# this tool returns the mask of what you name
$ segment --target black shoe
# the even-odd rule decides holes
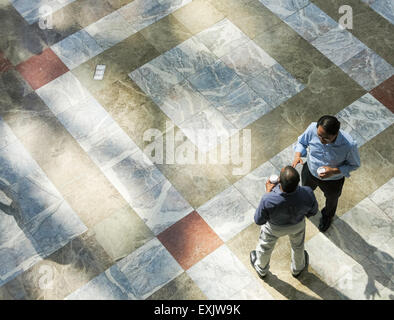
[[[332,218],[328,217],[325,217],[323,216],[320,222],[319,226],[319,230],[320,232],[324,232],[327,231],[331,224]]]
[[[256,271],[256,272],[261,279],[263,279],[267,276],[266,275],[262,275],[256,270],[254,265],[257,258],[256,253],[256,251],[254,250],[250,252],[250,261],[252,266]]]
[[[294,278],[298,278],[303,271],[306,270],[307,270],[307,269],[309,265],[309,256],[306,250],[304,250],[305,260],[305,267],[297,274],[296,275],[292,274],[292,275]]]

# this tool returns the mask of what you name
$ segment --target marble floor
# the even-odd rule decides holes
[[[102,299],[157,300],[178,299],[301,300],[394,299],[394,147],[391,142],[394,136],[394,5],[389,0],[35,0],[0,0],[0,300]],[[292,162],[296,138],[314,121],[324,114],[336,115],[341,123],[341,129],[351,135],[358,144],[362,165],[345,183],[335,219],[329,230],[323,234],[318,231],[319,215],[307,220],[306,245],[310,258],[309,270],[296,279],[290,274],[290,245],[287,237],[279,240],[272,255],[270,271],[265,281],[259,279],[249,262],[249,253],[257,244],[259,229],[252,217],[263,194],[266,178]],[[341,5],[352,6],[354,28],[346,29],[339,23]],[[103,80],[93,80],[97,65],[106,65]],[[324,205],[324,196],[320,190],[315,191],[320,210]]]

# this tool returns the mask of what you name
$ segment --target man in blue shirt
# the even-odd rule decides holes
[[[292,256],[291,271],[293,276],[298,277],[308,266],[308,253],[304,250],[305,230],[305,216],[309,217],[315,215],[318,211],[318,204],[311,188],[299,186],[300,177],[298,172],[291,166],[287,166],[281,170],[280,177],[280,183],[275,185],[268,180],[266,184],[266,194],[263,196],[254,216],[255,223],[262,226],[258,244],[256,250],[250,251],[250,261],[260,278],[264,278],[268,271],[270,258],[276,242],[278,238],[283,236],[288,235],[290,239],[292,251],[291,258]]]
[[[320,232],[325,232],[329,227],[337,209],[338,200],[341,194],[345,178],[350,176],[350,172],[360,167],[360,158],[356,143],[350,135],[340,129],[340,123],[334,116],[325,115],[319,119],[317,123],[313,122],[298,139],[298,143],[295,147],[295,157],[292,165],[295,168],[298,163],[303,164],[301,176],[303,186],[308,186],[315,190],[317,186],[322,190],[326,199],[325,207],[322,210],[322,217],[320,221],[319,228]],[[304,164],[301,158],[307,156],[307,162]],[[318,169],[322,167],[326,171],[318,173]],[[306,151],[309,146],[309,152]]]

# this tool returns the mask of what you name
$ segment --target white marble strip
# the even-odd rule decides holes
[[[68,72],[42,87],[36,91],[61,122],[69,133],[73,136],[83,149],[130,205],[140,216],[156,235],[185,216],[194,209],[189,204],[134,142],[119,126],[108,113],[84,87],[72,73]]]
[[[71,3],[76,0],[10,0],[10,1],[14,7],[23,17],[30,25],[36,22],[41,18],[45,18],[49,13],[54,13],[58,10]]]
[[[158,290],[181,274],[183,270],[181,267],[157,238],[154,238],[126,257],[121,260],[85,285],[65,298],[67,300],[82,300],[87,299],[98,300],[111,299],[134,300],[144,300]]]
[[[394,75],[394,68],[381,57],[365,45],[315,5],[307,0],[298,2],[293,0],[260,0],[260,2],[277,15],[287,24],[346,73],[355,81],[366,90],[369,91],[376,87],[384,81]],[[376,3],[381,1],[376,0],[372,6]],[[289,6],[293,9],[288,11]]]
[[[0,148],[0,287],[4,284],[65,245],[74,238],[88,230],[73,210],[67,203],[45,174],[8,127],[0,117],[0,130],[7,133],[1,136],[4,147]]]
[[[370,6],[371,8],[379,14],[386,19],[392,24],[394,24],[394,2],[391,0],[360,0]]]
[[[135,0],[126,5],[75,33],[69,36],[50,47],[59,57],[67,67],[71,70],[134,34],[140,30],[170,14],[176,10],[191,2],[192,0]]]

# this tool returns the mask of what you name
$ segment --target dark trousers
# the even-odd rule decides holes
[[[323,218],[333,218],[335,214],[337,208],[338,200],[341,194],[345,179],[344,177],[338,180],[321,180],[315,177],[311,174],[309,169],[307,163],[305,162],[302,169],[301,177],[303,186],[308,186],[315,190],[318,186],[322,191],[326,199],[325,207],[322,211]]]

